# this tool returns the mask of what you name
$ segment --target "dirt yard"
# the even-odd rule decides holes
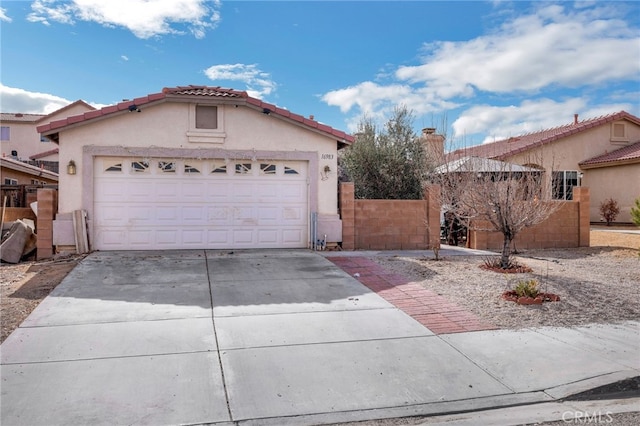
[[[1,332],[0,341],[1,343],[62,280],[84,256],[74,256],[55,260],[22,262],[16,265],[2,263],[0,267],[0,312]],[[637,254],[640,243],[640,234],[628,234],[615,232],[605,227],[591,230],[591,248],[558,251],[537,251],[534,256],[547,258],[555,256],[562,258],[561,262],[566,264],[571,257],[577,257],[581,263],[577,267],[581,269],[588,268],[597,272],[603,265],[621,261],[624,269],[628,269],[627,265],[636,271],[623,271],[618,267],[610,268],[615,272],[640,274],[640,259]],[[630,315],[636,319],[639,318],[637,305],[639,300],[637,286],[629,287],[630,294],[620,294],[619,279],[614,277],[604,281],[589,280],[592,289],[605,301],[609,300],[616,304],[608,309],[613,312],[624,312],[625,318]],[[397,259],[384,261],[383,263],[413,278],[421,278],[420,269],[415,262],[398,262]],[[530,324],[531,309],[516,309],[509,305],[509,311],[501,310],[516,323]],[[568,310],[563,316],[572,317],[572,309],[579,311],[582,307],[569,303],[565,303]],[[477,276],[478,270],[474,264],[469,264],[474,269],[466,271]],[[486,305],[486,300],[476,298],[476,303]],[[547,325],[566,325],[559,319],[557,324],[552,323]],[[474,258],[468,262],[479,263],[479,258]],[[602,319],[612,318],[617,319],[613,313]],[[582,317],[579,312],[574,312],[577,316]]]

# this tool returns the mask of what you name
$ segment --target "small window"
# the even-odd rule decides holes
[[[261,163],[260,166],[260,170],[261,174],[266,175],[275,175],[276,173],[276,166],[275,164],[265,163]]]
[[[48,143],[51,142],[49,139],[43,136],[40,137],[40,142],[44,143]]]
[[[629,139],[628,140],[628,135],[626,133],[626,127],[624,123],[612,123],[611,132],[611,141],[627,142]]]
[[[298,175],[300,173],[294,169],[290,167],[286,166],[284,168],[284,174],[294,175]]]
[[[114,163],[116,164],[111,164],[106,167],[104,171],[107,172],[113,173],[118,172],[122,172],[122,163]]]
[[[131,166],[131,170],[135,173],[143,173],[148,171],[149,169],[149,161],[142,160],[140,161],[132,161]]]
[[[212,106],[196,105],[196,129],[217,129],[218,127],[217,106]]]
[[[18,183],[19,182],[15,179],[7,178],[4,179],[4,184],[7,185],[17,185]]]
[[[187,174],[199,174],[200,172],[200,170],[194,166],[186,164],[185,163],[184,169],[184,173]]]
[[[174,162],[160,161],[158,163],[158,168],[161,172],[166,173],[175,173],[176,169],[176,163]]]
[[[0,129],[0,140],[3,141],[9,141],[10,139],[10,127],[8,126],[1,126]]]
[[[239,163],[235,165],[235,173],[238,174],[251,174],[252,164],[250,163]]]
[[[227,165],[225,164],[223,165],[214,165],[214,166],[211,173],[214,174],[226,174],[227,172]]]

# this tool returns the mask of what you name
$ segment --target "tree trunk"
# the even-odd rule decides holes
[[[511,241],[512,243],[512,238],[510,238],[506,235],[504,235],[502,252],[501,257],[501,268],[503,269],[507,269],[509,265],[509,258],[511,253],[510,249]]]

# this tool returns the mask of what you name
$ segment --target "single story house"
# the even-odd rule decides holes
[[[446,154],[446,161],[451,161],[470,156],[492,159],[543,169],[552,180],[553,197],[557,199],[572,199],[572,187],[583,186],[590,188],[590,221],[594,224],[603,220],[599,211],[600,204],[610,198],[616,200],[620,208],[620,213],[616,221],[626,223],[631,221],[630,211],[636,198],[640,197],[640,118],[624,111],[580,121],[576,114],[572,123],[566,125],[454,151]]]
[[[160,92],[48,123],[38,127],[38,132],[58,144],[61,170],[59,181],[58,212],[53,224],[53,238],[55,246],[74,246],[72,213],[80,209],[86,212],[90,248],[100,250],[274,248],[306,248],[313,244],[316,235],[326,235],[329,243],[342,241],[342,223],[338,213],[337,178],[337,150],[353,142],[354,138],[344,132],[247,95],[244,91],[208,86],[184,86],[164,89]]]

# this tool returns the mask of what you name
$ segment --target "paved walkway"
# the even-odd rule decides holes
[[[640,375],[640,322],[562,329],[490,330],[437,334],[403,311],[412,307],[400,302],[401,309],[374,292],[319,254],[303,250],[238,251],[230,252],[193,250],[152,252],[97,252],[87,256],[0,346],[0,424],[5,425],[172,425],[176,424],[265,425],[308,425],[423,415],[438,415],[552,402],[581,391]],[[429,296],[400,283],[401,301],[422,299],[427,307]]]
[[[350,257],[328,256],[327,258],[350,275],[355,277],[370,289],[426,327],[435,334],[444,334],[475,331],[495,329],[496,327],[482,320],[459,305],[455,304],[399,274],[390,273],[377,263],[365,257]]]

